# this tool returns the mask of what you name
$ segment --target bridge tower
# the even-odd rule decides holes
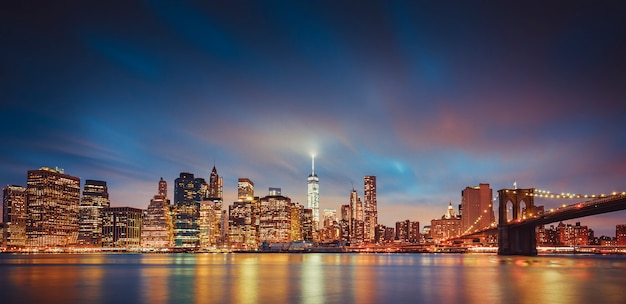
[[[534,196],[535,188],[527,189],[502,189],[498,191],[499,197],[499,214],[498,237],[499,248],[498,249],[498,255],[537,255],[536,242],[536,227],[532,225],[525,225],[520,223],[526,216],[530,217],[535,213]],[[507,208],[510,203],[512,206],[512,218],[508,218]]]

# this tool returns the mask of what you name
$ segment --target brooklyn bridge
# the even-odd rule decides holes
[[[498,191],[498,199],[499,203],[498,210],[499,217],[498,224],[469,231],[452,239],[466,239],[482,235],[498,235],[498,255],[537,255],[536,227],[552,223],[622,210],[626,210],[626,192],[619,193],[615,192],[609,195],[595,195],[589,196],[566,194],[552,194],[533,188],[526,189],[502,189]],[[535,197],[564,198],[583,199],[584,201],[554,209],[544,210],[535,205]]]

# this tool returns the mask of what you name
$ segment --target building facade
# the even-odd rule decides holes
[[[495,217],[492,205],[493,194],[489,184],[482,184],[472,187],[466,187],[462,192],[462,204],[461,208],[462,212],[461,221],[461,228],[463,234],[471,231],[478,230],[489,227],[495,223]]]
[[[364,179],[364,240],[367,242],[375,242],[375,238],[376,226],[378,223],[377,200],[376,193],[376,176],[365,176]]]
[[[78,245],[83,246],[90,246],[101,247],[102,222],[102,209],[110,207],[110,203],[107,185],[105,181],[93,180],[86,180],[84,185],[83,192],[79,208],[79,224]]]
[[[139,248],[141,244],[141,231],[143,214],[143,210],[141,209],[129,207],[111,207],[103,209],[102,240],[102,248]]]
[[[174,243],[175,247],[180,247],[195,248],[199,246],[199,229],[198,225],[199,213],[199,203],[196,190],[198,182],[191,173],[183,172],[179,176],[175,181],[174,194]]]
[[[260,210],[259,227],[259,242],[276,243],[283,243],[291,241],[291,210],[292,206],[290,198],[280,195],[275,196],[268,196],[261,198],[259,206]]]
[[[38,170],[29,170],[27,181],[27,224],[26,228],[27,240],[26,245],[30,247],[63,247],[77,244],[79,227],[80,179],[64,173],[63,169],[53,169],[44,167]]]
[[[616,235],[617,245],[622,246],[626,246],[626,225],[622,224],[620,225],[616,225]]]
[[[315,230],[319,229],[319,179],[314,170],[314,157],[312,157],[312,169],[311,173],[308,177],[307,182],[307,204],[308,202],[307,208],[311,209],[313,214],[313,224]]]
[[[7,248],[11,250],[19,249],[25,247],[27,238],[26,232],[27,210],[27,202],[26,193],[27,189],[21,186],[15,185],[11,185],[4,188],[3,189],[2,223],[4,223],[4,232],[0,235],[1,239],[0,243]]]
[[[161,249],[168,248],[173,246],[173,228],[170,207],[170,202],[167,198],[167,183],[161,178],[158,188],[158,194],[151,199],[142,221],[141,236],[141,246],[145,248]]]

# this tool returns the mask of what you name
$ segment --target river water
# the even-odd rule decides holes
[[[37,254],[33,255],[11,254],[0,254],[0,303],[534,303],[626,303],[626,256],[573,256],[502,257],[484,254],[316,254],[272,254]]]

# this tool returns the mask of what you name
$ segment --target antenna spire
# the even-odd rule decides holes
[[[312,175],[314,175],[314,161],[315,155],[312,155]]]

